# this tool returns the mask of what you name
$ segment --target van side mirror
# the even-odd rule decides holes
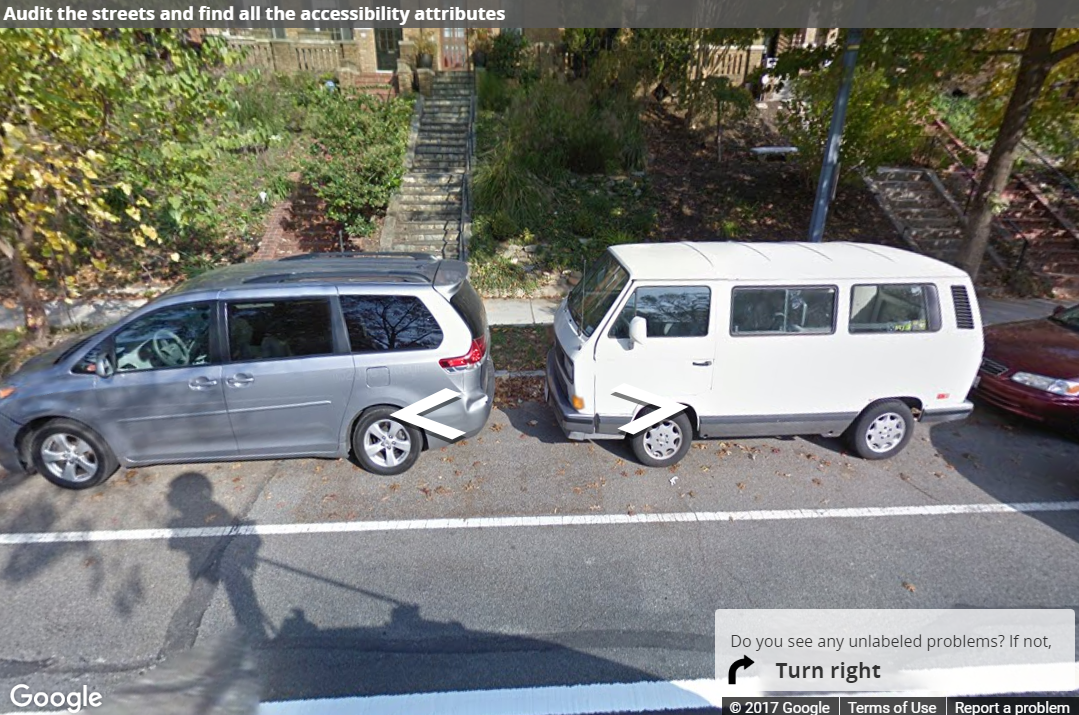
[[[1066,306],[1058,305],[1054,309],[1052,313],[1053,317],[1059,315],[1067,310]]]
[[[647,322],[644,317],[637,316],[632,318],[629,324],[629,336],[634,344],[644,344],[647,338]]]

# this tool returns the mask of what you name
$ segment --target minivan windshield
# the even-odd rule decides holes
[[[628,282],[628,273],[608,250],[595,264],[588,269],[582,279],[568,296],[567,305],[571,319],[576,323],[579,332],[585,337],[590,337],[611,307]]]

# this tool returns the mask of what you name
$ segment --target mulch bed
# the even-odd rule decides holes
[[[662,240],[726,240],[777,241],[806,240],[814,202],[816,177],[809,177],[792,162],[760,162],[747,151],[753,146],[786,144],[762,122],[743,122],[724,140],[724,162],[717,161],[714,137],[687,128],[684,120],[655,105],[646,114],[652,190],[658,198],[658,237]],[[840,187],[827,217],[825,240],[848,240],[899,246],[904,244],[868,189],[861,185]]]

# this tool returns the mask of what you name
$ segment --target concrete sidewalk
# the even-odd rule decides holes
[[[55,326],[71,327],[76,326],[96,327],[111,324],[147,302],[143,299],[115,299],[74,305],[48,304],[47,310],[51,323]],[[489,299],[484,301],[489,323],[493,325],[547,325],[552,323],[554,314],[560,304],[560,299]],[[1036,299],[1003,300],[979,298],[984,324],[990,324],[1043,317],[1049,315],[1056,306],[1065,303]],[[0,329],[10,330],[19,327],[24,323],[21,309],[0,306]]]

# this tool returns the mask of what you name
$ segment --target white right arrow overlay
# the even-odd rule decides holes
[[[654,405],[657,409],[619,427],[620,430],[630,435],[635,435],[645,429],[666,420],[684,410],[686,406],[627,384],[623,384],[614,389],[611,394],[640,404]]]
[[[435,409],[464,396],[462,393],[445,388],[438,392],[411,404],[391,414],[391,416],[445,439],[452,441],[464,435],[463,431],[421,416],[425,412]]]

